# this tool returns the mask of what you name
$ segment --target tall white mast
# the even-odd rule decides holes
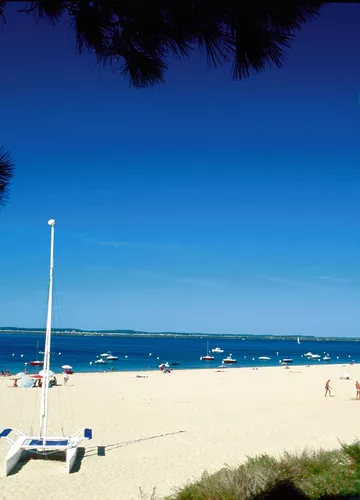
[[[54,232],[55,220],[51,219],[47,222],[51,227],[50,263],[50,278],[49,282],[48,305],[46,331],[44,357],[42,385],[40,416],[40,437],[43,441],[43,445],[45,445],[46,439],[48,408],[48,401],[49,381],[50,357],[51,335],[52,309],[53,278],[54,262]]]

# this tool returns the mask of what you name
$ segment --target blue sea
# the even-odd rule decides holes
[[[150,337],[94,335],[61,335],[53,334],[51,348],[51,369],[56,372],[61,371],[61,365],[70,364],[76,372],[96,372],[113,369],[115,371],[134,371],[158,369],[159,363],[178,363],[173,369],[213,369],[222,365],[222,359],[231,354],[238,362],[232,368],[271,366],[278,366],[282,358],[293,358],[293,365],[310,364],[314,365],[338,363],[360,362],[360,341],[314,340],[303,340],[299,346],[295,340],[281,339],[233,338],[215,337],[210,339],[194,337],[179,338],[167,337]],[[12,373],[22,371],[26,368],[32,373],[37,373],[42,368],[29,366],[30,361],[43,358],[37,352],[44,349],[45,334],[30,333],[0,333],[0,370],[9,369]],[[100,354],[109,351],[119,357],[118,361],[104,365],[98,365],[94,362]],[[224,349],[224,354],[214,354],[215,361],[201,361],[200,357],[206,355],[208,340],[210,349],[217,347]],[[332,357],[330,361],[307,360],[303,355],[309,351],[322,357],[327,353]],[[259,360],[260,355],[272,358],[266,361]]]

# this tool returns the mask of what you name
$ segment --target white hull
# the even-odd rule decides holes
[[[23,449],[21,446],[25,438],[21,437],[15,441],[10,448],[8,452],[6,457],[5,468],[5,476],[9,475],[20,460],[23,453]]]
[[[75,463],[77,455],[77,449],[78,451],[77,445],[67,449],[66,452],[66,468],[68,473],[71,473],[71,471]]]

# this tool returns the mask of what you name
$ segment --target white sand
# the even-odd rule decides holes
[[[214,370],[178,371],[170,375],[153,372],[142,373],[149,378],[136,378],[136,373],[79,374],[71,376],[69,386],[51,388],[49,431],[55,435],[61,435],[61,426],[67,435],[82,427],[92,427],[94,440],[83,443],[86,449],[79,471],[67,476],[64,463],[52,460],[29,460],[14,475],[0,478],[0,498],[6,500],[30,498],[39,500],[64,499],[140,499],[139,488],[150,494],[154,486],[158,495],[169,494],[172,489],[200,476],[204,470],[215,471],[224,464],[236,465],[247,456],[264,452],[273,453],[307,447],[339,447],[338,439],[350,442],[359,434],[360,403],[355,400],[355,379],[360,376],[360,366],[327,365],[329,366],[294,367],[286,371],[283,367],[252,369],[228,369],[222,372]],[[0,426],[13,426],[28,433],[32,425],[36,433],[39,423],[38,412],[40,389],[12,389],[10,380],[0,377]],[[324,398],[324,384],[327,378],[331,379],[334,398]],[[4,463],[8,447],[6,441],[0,440],[0,463]],[[106,456],[97,456],[97,446],[106,446]],[[339,380],[345,370],[353,380]]]

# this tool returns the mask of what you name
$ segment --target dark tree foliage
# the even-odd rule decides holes
[[[92,1],[41,0],[34,2],[24,2],[19,11],[31,13],[37,19],[53,23],[68,22],[74,27],[79,52],[87,50],[95,54],[99,62],[111,64],[117,72],[128,78],[133,86],[140,88],[163,82],[168,60],[171,55],[179,58],[190,55],[196,46],[204,47],[209,64],[217,66],[229,61],[232,65],[232,76],[236,79],[242,79],[271,66],[281,67],[285,58],[285,51],[289,46],[296,32],[310,19],[316,16],[324,2],[302,2],[291,0],[113,0]],[[6,21],[6,0],[0,0],[0,15]]]
[[[81,53],[85,50],[95,54],[99,62],[111,65],[117,73],[126,77],[134,87],[141,88],[164,82],[164,76],[170,56],[183,57],[189,56],[196,47],[204,48],[208,63],[216,67],[228,62],[232,63],[232,75],[234,79],[242,79],[271,67],[281,67],[285,59],[285,51],[290,45],[296,31],[300,30],[307,21],[317,16],[324,2],[300,2],[292,0],[111,0],[93,1],[40,0],[32,2],[18,2],[18,12],[32,15],[36,20],[53,23],[68,22],[75,30],[78,49]],[[13,165],[9,154],[0,150],[0,206],[3,201],[13,170]],[[0,0],[0,23],[6,23],[6,0]]]
[[[4,205],[9,184],[13,174],[13,162],[11,158],[10,153],[0,148],[0,207]]]

